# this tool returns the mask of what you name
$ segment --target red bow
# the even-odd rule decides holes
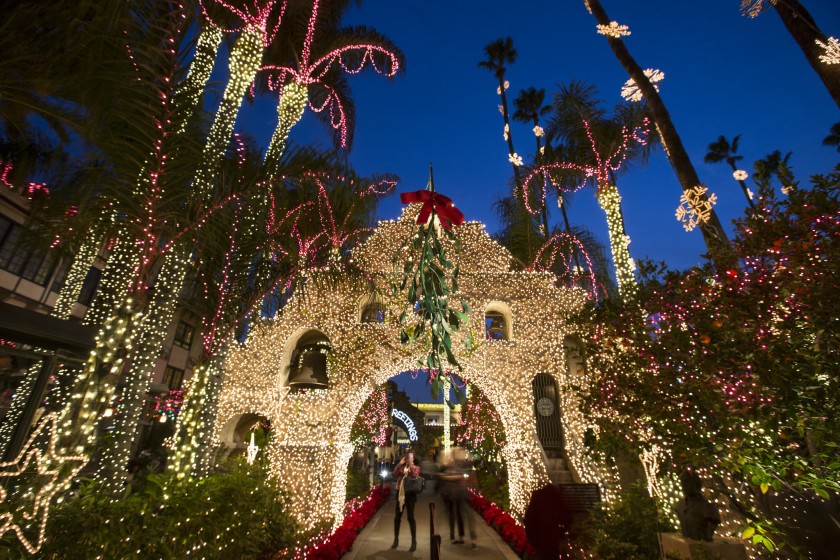
[[[457,226],[462,224],[465,219],[463,213],[455,207],[453,201],[445,195],[426,190],[420,190],[420,191],[401,193],[400,197],[402,204],[417,203],[423,203],[422,207],[417,219],[417,224],[425,224],[433,210],[437,213],[440,218],[441,224],[445,229],[449,230],[453,225]]]

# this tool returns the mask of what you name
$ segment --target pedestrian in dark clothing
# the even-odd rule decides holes
[[[448,513],[450,529],[450,540],[452,544],[464,544],[465,528],[465,521],[470,535],[472,548],[477,548],[476,540],[477,536],[472,518],[467,510],[469,479],[471,472],[471,465],[464,460],[443,470],[439,478],[443,484],[444,501]],[[456,522],[458,530],[457,537],[455,532]]]
[[[395,537],[391,548],[396,549],[399,545],[399,536],[401,521],[403,510],[407,511],[407,517],[410,529],[412,540],[410,551],[416,550],[416,523],[414,515],[414,510],[417,499],[417,494],[406,493],[405,482],[405,478],[410,475],[413,469],[417,469],[414,474],[415,478],[419,475],[419,468],[414,465],[414,454],[409,452],[401,458],[393,472],[393,476],[396,482],[396,511],[394,525],[394,533]]]

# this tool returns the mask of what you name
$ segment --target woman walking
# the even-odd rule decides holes
[[[401,458],[393,472],[393,476],[396,481],[397,499],[394,527],[394,541],[391,548],[396,549],[399,544],[399,536],[402,512],[406,510],[412,541],[409,551],[416,551],[416,523],[414,515],[414,510],[418,494],[422,489],[423,479],[419,477],[419,467],[414,464],[414,454],[410,452]]]

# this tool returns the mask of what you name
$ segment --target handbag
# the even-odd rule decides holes
[[[424,478],[420,477],[413,478],[407,477],[402,481],[405,486],[405,494],[410,495],[414,495],[419,494],[423,490],[425,482]]]

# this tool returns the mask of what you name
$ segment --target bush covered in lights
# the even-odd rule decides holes
[[[659,512],[656,503],[647,492],[646,488],[636,485],[619,494],[611,503],[603,502],[588,516],[583,518],[574,528],[575,542],[600,560],[657,560],[661,557],[657,533],[675,530],[667,518]]]
[[[642,264],[639,294],[623,303],[613,300],[590,308],[583,317],[591,332],[587,359],[597,375],[584,399],[584,410],[593,420],[590,442],[608,456],[627,451],[643,455],[648,473],[658,475],[659,482],[689,466],[700,470],[720,505],[737,512],[719,533],[739,534],[772,551],[786,541],[808,550],[823,545],[795,531],[809,511],[821,510],[819,501],[840,493],[840,375],[840,334],[836,293],[840,293],[840,166],[827,176],[813,176],[809,188],[800,188],[785,161],[758,162],[753,177],[758,196],[746,216],[736,221],[733,248],[740,264],[720,271],[710,264],[685,271],[667,270],[664,265]],[[655,490],[668,500],[675,496],[662,486]],[[782,183],[778,193],[772,184],[774,176]]]
[[[287,513],[275,487],[261,468],[247,465],[242,459],[230,462],[228,471],[213,474],[202,480],[178,483],[159,475],[149,475],[143,487],[121,499],[115,499],[93,482],[80,487],[78,496],[54,507],[47,529],[48,534],[42,557],[71,559],[106,558],[194,558],[233,559],[266,557],[293,544],[298,527]]]

